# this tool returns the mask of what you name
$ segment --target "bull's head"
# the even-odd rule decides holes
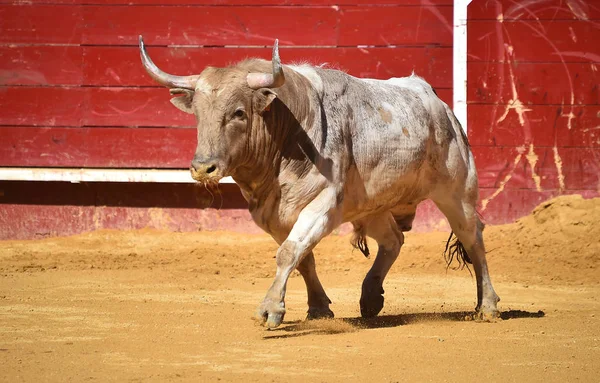
[[[178,76],[165,73],[154,64],[147,54],[141,35],[139,39],[141,59],[146,70],[156,82],[169,88],[171,94],[176,96],[170,100],[178,109],[196,116],[198,142],[196,151],[190,167],[192,178],[197,181],[205,183],[216,183],[222,177],[235,174],[236,169],[247,164],[254,153],[249,150],[253,124],[257,125],[263,114],[277,96],[271,89],[283,86],[285,79],[278,52],[278,41],[275,40],[272,57],[272,73],[250,73],[242,67],[220,68],[207,67],[200,75]]]

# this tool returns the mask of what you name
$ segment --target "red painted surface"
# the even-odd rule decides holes
[[[540,191],[547,190],[558,190],[562,188],[565,192],[573,190],[590,190],[598,192],[598,187],[600,183],[600,148],[579,148],[557,147],[555,156],[554,147],[524,146],[514,147],[510,146],[504,147],[494,146],[490,147],[474,146],[473,150],[478,171],[480,187],[510,189],[528,189]],[[562,175],[562,187],[559,179]]]
[[[396,6],[392,7],[344,7],[340,8],[339,45],[383,45],[418,44],[452,46],[452,6],[429,6],[417,7]]]
[[[469,20],[468,25],[468,60],[481,62],[508,61],[545,63],[550,62],[598,62],[600,56],[597,48],[598,20],[575,20],[543,21],[527,20],[506,22]],[[507,49],[510,45],[513,57],[507,57],[509,53]]]
[[[584,63],[525,63],[517,62],[509,67],[503,62],[473,62],[469,64],[468,81],[470,85],[468,89],[468,99],[473,103],[491,103],[508,104],[514,97],[515,90],[523,104],[527,105],[551,104],[560,105],[564,104],[585,105],[600,105],[600,65],[592,62]],[[513,88],[513,77],[515,87]]]
[[[473,146],[518,146],[533,143],[538,146],[581,147],[600,147],[600,129],[595,129],[600,123],[600,105],[547,105],[541,104],[524,106],[524,115],[523,126],[515,109],[509,109],[508,114],[504,115],[509,105],[505,104],[469,104],[468,111],[469,141]]]
[[[502,1],[474,0],[472,4],[468,7],[468,18],[471,20],[497,20],[500,13],[503,21],[534,20],[600,20],[600,5],[597,1],[591,0],[541,1]]]
[[[508,0],[477,0],[469,6],[468,39],[468,105],[469,139],[473,147],[479,174],[484,215],[492,222],[506,222],[525,214],[543,200],[561,194],[580,193],[587,197],[599,196],[600,190],[600,107],[599,85],[600,54],[597,43],[600,38],[600,4],[591,1],[577,0],[570,1],[516,2]]]
[[[0,46],[0,85],[24,85],[115,86],[124,87],[147,86],[156,87],[139,63],[139,49],[135,46]],[[412,47],[394,48],[384,47],[362,48],[351,47],[343,48],[292,48],[281,45],[280,52],[283,61],[288,63],[301,62],[316,64],[326,63],[330,67],[343,70],[352,75],[360,77],[385,78],[409,75],[413,70],[428,81],[437,89],[452,89],[452,49],[448,47]],[[249,57],[260,57],[269,60],[271,53],[271,48],[177,47],[149,46],[148,50],[153,60],[158,66],[176,74],[186,74],[199,73],[207,66],[226,66]]]
[[[58,87],[0,87],[0,97],[4,110],[0,117],[0,125],[45,126],[68,126],[72,127],[89,126],[110,126],[133,127],[143,126],[164,127],[195,127],[196,123],[193,115],[183,113],[169,103],[171,96],[166,88],[157,88],[101,87],[103,88],[85,87],[66,88]],[[451,102],[451,89],[441,89],[437,92],[442,99]]]
[[[0,42],[21,43],[51,43],[74,44],[80,42],[87,45],[137,45],[137,35],[143,34],[148,44],[167,45],[271,45],[275,35],[282,45],[323,46],[354,46],[359,45],[422,44],[451,45],[451,31],[452,7],[447,5],[420,6],[391,5],[386,7],[370,6],[301,6],[293,7],[271,6],[160,6],[140,5],[125,7],[119,6],[72,5],[0,5],[1,30]],[[366,22],[369,28],[359,27]]]
[[[196,147],[196,129],[162,128],[140,128],[134,129],[112,128],[10,127],[0,127],[0,166],[53,167],[135,168],[188,168]],[[174,147],[179,148],[178,152],[172,151]]]
[[[131,184],[87,183],[73,184],[57,182],[0,182],[0,239],[28,239],[59,235],[70,235],[103,228],[118,229],[138,229],[146,227],[178,231],[227,230],[256,233],[262,232],[252,221],[238,187],[233,184],[219,185],[219,192],[208,193],[204,188],[191,184]],[[448,230],[446,221],[433,204],[427,201],[419,206],[413,231]],[[351,225],[344,225],[335,231],[341,235],[351,232]],[[44,193],[39,192],[43,186]]]
[[[442,99],[452,104],[452,0],[408,0],[399,5],[393,0],[339,0],[334,7],[324,0],[176,0],[165,6],[165,0],[141,0],[130,6],[127,0],[34,0],[25,4],[0,0],[0,166],[187,168],[195,146],[194,118],[170,106],[168,91],[152,84],[138,62],[137,36],[143,33],[151,55],[160,67],[177,74],[199,73],[206,65],[223,66],[249,56],[268,58],[272,41],[279,37],[283,62],[304,61],[329,64],[356,76],[382,78],[407,75],[413,70],[431,82]],[[469,6],[468,93],[469,137],[479,168],[483,215],[487,223],[509,222],[525,214],[543,200],[563,193],[582,193],[585,197],[597,196],[600,188],[600,98],[598,89],[600,61],[600,4],[590,0],[519,2],[508,0],[476,0]],[[206,208],[214,197],[193,185],[0,182],[0,238],[28,238],[110,228],[158,227],[181,231],[223,229],[259,232],[250,222],[245,203],[235,185],[221,185],[223,209]],[[414,230],[448,229],[444,218],[431,203],[420,204]]]

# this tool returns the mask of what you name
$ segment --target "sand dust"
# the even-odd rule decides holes
[[[372,262],[349,245],[349,236],[327,237],[316,249],[317,268],[337,315],[335,320],[305,321],[306,294],[302,278],[295,272],[290,281],[286,300],[288,310],[283,326],[271,332],[255,325],[251,316],[274,277],[276,244],[266,235],[247,235],[225,232],[172,233],[153,230],[127,231],[100,231],[76,236],[29,241],[0,241],[0,381],[217,381],[462,381],[596,381],[600,373],[600,232],[600,199],[585,200],[576,195],[549,200],[536,208],[532,214],[510,225],[488,226],[484,232],[492,278],[501,300],[502,320],[495,323],[479,323],[469,320],[475,301],[475,282],[467,270],[446,270],[442,252],[449,233],[406,234],[406,242],[384,285],[386,306],[378,318],[361,320],[358,305],[361,281]]]

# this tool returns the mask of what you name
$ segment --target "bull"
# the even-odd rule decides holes
[[[404,242],[404,231],[410,231],[418,203],[431,199],[446,217],[456,238],[450,249],[450,255],[472,264],[476,275],[477,293],[476,318],[486,319],[498,316],[497,303],[499,299],[493,288],[488,271],[482,234],[483,226],[476,211],[478,196],[478,179],[473,156],[466,136],[451,109],[438,98],[433,88],[418,75],[382,80],[353,77],[341,71],[306,65],[282,65],[276,39],[271,60],[248,59],[225,68],[208,67],[197,75],[177,76],[163,72],[150,60],[140,35],[139,43],[142,63],[150,76],[158,83],[170,89],[172,103],[180,110],[195,115],[197,122],[197,146],[190,168],[192,178],[206,185],[218,183],[222,177],[231,176],[240,188],[255,223],[272,237],[279,245],[276,256],[277,275],[254,315],[259,322],[269,328],[279,327],[284,317],[286,286],[290,274],[297,268],[306,283],[308,299],[308,319],[333,317],[329,299],[316,273],[313,247],[342,223],[349,222],[353,225],[352,244],[368,256],[367,236],[374,239],[378,246],[377,255],[362,284],[360,307],[362,317],[375,317],[384,306],[383,283]]]

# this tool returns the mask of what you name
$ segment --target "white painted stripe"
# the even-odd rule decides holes
[[[60,181],[76,183],[81,182],[146,182],[169,183],[193,183],[197,182],[191,178],[189,170],[136,169],[100,169],[78,168],[0,168],[0,180],[11,181]],[[220,183],[235,183],[231,177],[226,177],[220,180]]]
[[[461,125],[466,133],[468,131],[467,122],[467,105],[466,101],[467,85],[467,8],[472,0],[454,0],[454,8],[453,25],[454,29],[453,38],[453,111]]]

